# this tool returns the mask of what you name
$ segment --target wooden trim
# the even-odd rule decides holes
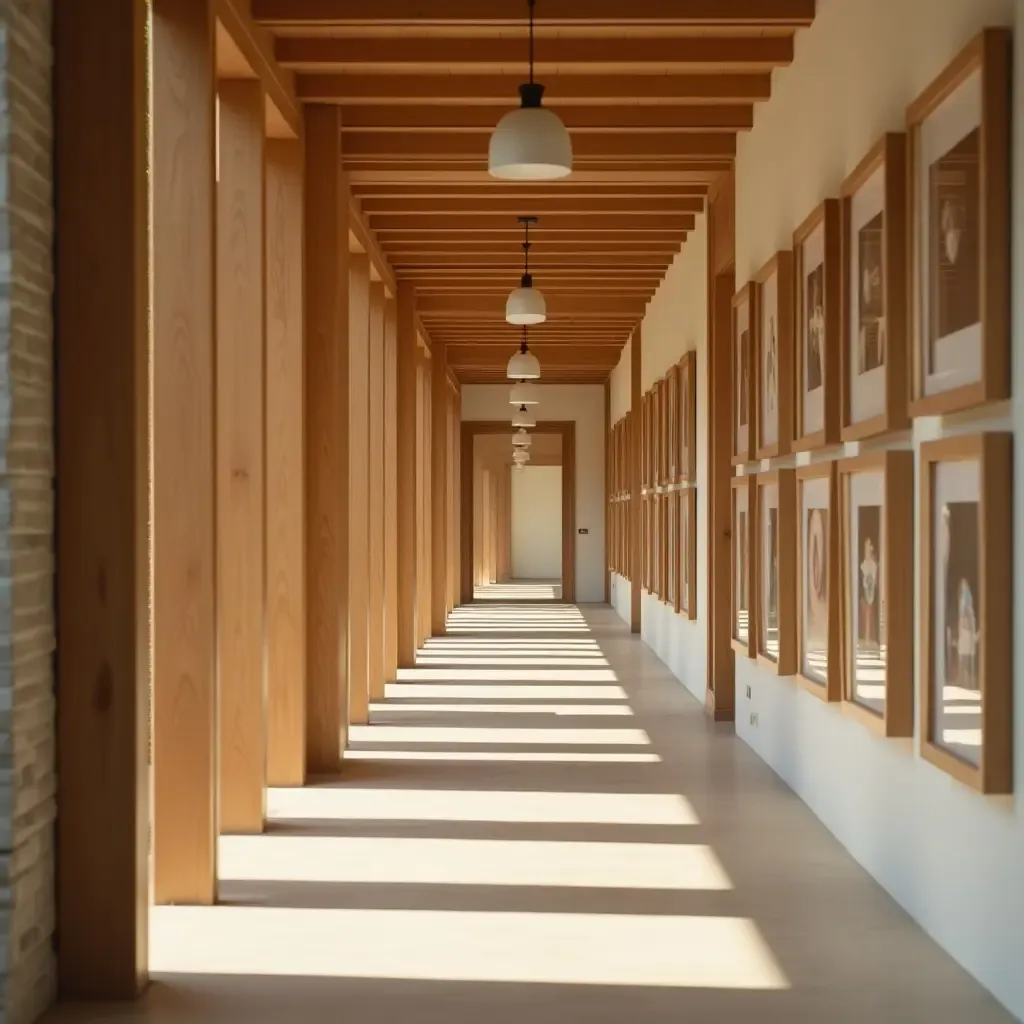
[[[1012,433],[987,433],[947,438],[920,445],[919,552],[921,627],[918,632],[920,646],[921,692],[919,725],[922,757],[961,782],[984,794],[1011,794],[1013,787],[1013,614]],[[934,736],[932,683],[934,631],[932,613],[933,471],[936,463],[977,460],[981,476],[979,511],[979,584],[983,622],[978,641],[978,670],[981,699],[982,748],[978,767],[968,764],[937,743]]]
[[[792,448],[793,452],[808,451],[838,443],[840,438],[840,341],[842,308],[841,291],[841,271],[840,205],[838,199],[825,199],[806,219],[793,234],[795,315],[794,344],[794,437]],[[823,428],[812,433],[805,432],[803,419],[804,335],[804,282],[803,245],[820,225],[824,225],[824,280],[823,287],[824,331],[822,359],[823,395]]]
[[[681,613],[692,622],[697,619],[698,606],[697,587],[697,533],[698,529],[697,512],[697,492],[695,488],[686,488],[677,493],[680,501],[680,519],[685,509],[689,524],[689,540],[685,550],[680,555],[680,567],[684,556],[688,564],[687,603]]]
[[[611,422],[611,385],[609,377],[604,383],[604,421],[605,425],[604,438],[604,477],[605,481],[604,506],[606,510],[606,519],[604,535],[604,547],[605,551],[603,580],[604,602],[609,605],[611,598],[611,571],[617,571],[617,560],[614,556],[615,546],[617,507],[612,505],[612,496],[615,490],[614,480],[618,471],[618,454],[616,446],[618,442],[618,431],[613,429]]]
[[[737,326],[738,313],[743,306],[747,306],[749,340],[746,353],[747,373],[747,443],[741,450],[737,439],[739,406],[740,399],[734,374],[731,383],[731,464],[735,466],[742,465],[753,460],[755,456],[755,440],[757,408],[753,356],[757,348],[757,334],[759,326],[759,309],[757,303],[757,293],[752,282],[748,282],[735,295],[732,301],[732,322],[731,342],[733,349],[733,358],[730,362],[733,367],[738,356],[736,349],[740,337]]]
[[[758,542],[758,496],[757,477],[753,473],[732,477],[731,486],[732,510],[731,530],[733,539],[731,566],[731,600],[730,635],[733,649],[749,659],[756,659],[757,651],[759,576],[757,571],[759,547]],[[737,559],[735,541],[739,534],[736,503],[737,493],[744,488],[747,492],[747,552],[748,636],[745,642],[736,635],[737,610],[735,587],[737,577],[736,564]]]
[[[841,228],[842,244],[840,360],[842,382],[841,393],[841,436],[844,441],[858,440],[908,428],[907,319],[909,297],[907,291],[907,141],[904,133],[887,133],[878,141],[844,182],[841,189]],[[881,415],[852,423],[853,345],[851,322],[853,299],[851,288],[855,238],[851,222],[853,198],[879,169],[883,169],[884,180],[883,261],[883,305],[885,321],[885,410]]]
[[[794,428],[793,398],[794,394],[794,291],[793,254],[791,250],[783,250],[776,253],[758,272],[753,279],[757,295],[758,327],[754,349],[755,364],[752,378],[757,396],[757,419],[755,423],[755,455],[758,460],[780,457],[790,453]],[[771,444],[763,443],[761,418],[764,390],[762,378],[763,357],[763,292],[765,283],[777,274],[777,360],[776,399],[778,411],[777,440]]]
[[[418,534],[417,497],[418,493],[417,438],[419,427],[417,420],[418,403],[417,398],[419,363],[414,284],[403,280],[397,290],[396,360],[397,429],[396,434],[397,468],[397,562],[398,566],[397,623],[397,652],[399,668],[414,666],[418,640],[416,631]],[[468,478],[471,487],[473,478],[471,462]],[[468,564],[472,573],[472,558]]]
[[[778,559],[779,571],[778,588],[779,658],[776,663],[766,655],[759,638],[757,642],[757,663],[780,676],[794,676],[797,670],[797,628],[796,529],[796,478],[794,469],[780,469],[757,476],[758,542],[758,567],[763,571],[763,564],[759,554],[765,550],[761,531],[764,502],[762,488],[776,484],[778,496]],[[759,617],[756,628],[760,631],[761,602],[758,598]],[[759,596],[762,583],[760,571],[757,582]]]
[[[631,439],[631,494],[630,509],[632,517],[630,533],[631,563],[634,569],[630,592],[631,603],[630,618],[631,633],[640,634],[642,627],[642,589],[641,581],[645,576],[645,516],[642,510],[642,482],[647,453],[641,443],[642,428],[635,418]],[[641,415],[645,411],[642,403],[641,392],[643,330],[641,322],[633,332],[630,349],[630,409]],[[647,403],[645,421],[647,428],[647,447],[650,448],[650,404]]]
[[[943,415],[1007,399],[1011,393],[1011,233],[1010,191],[1012,128],[1010,107],[1012,31],[1007,28],[987,28],[974,38],[907,109],[908,143],[908,207],[910,211],[910,325],[911,368],[909,413],[911,417]],[[928,396],[923,394],[920,302],[922,289],[917,223],[917,174],[918,135],[925,119],[975,71],[981,70],[982,96],[980,171],[981,220],[980,289],[982,367],[981,380]]]
[[[839,482],[841,621],[841,668],[843,709],[877,735],[893,738],[913,737],[914,719],[914,556],[914,452],[890,450],[840,460],[838,464]],[[850,485],[852,477],[863,473],[882,473],[884,481],[882,575],[880,599],[885,612],[886,630],[885,706],[882,715],[856,701],[853,695],[856,642],[853,633],[853,568],[850,563],[850,547],[853,531]]]
[[[679,453],[676,483],[696,483],[697,465],[697,391],[696,387],[697,365],[697,353],[691,350],[685,353],[677,365],[679,382],[678,391],[678,425],[677,442]],[[685,436],[687,443],[682,444]]]
[[[842,673],[840,649],[840,609],[838,541],[837,478],[835,462],[822,462],[796,469],[796,601],[797,679],[805,689],[826,702],[839,702],[842,698]],[[826,645],[828,668],[825,681],[821,682],[804,673],[803,603],[806,568],[804,561],[804,535],[803,492],[806,482],[826,479],[828,486],[828,535],[826,547],[828,600]]]

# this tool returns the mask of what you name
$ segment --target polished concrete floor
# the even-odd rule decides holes
[[[715,725],[651,652],[606,607],[506,604],[494,600],[457,611],[447,637],[433,640],[372,711],[372,724],[354,730],[351,759],[343,778],[270,793],[266,835],[224,838],[221,848],[222,905],[214,908],[156,908],[152,916],[153,987],[136,1007],[61,1009],[53,1020],[417,1024],[732,1022],[997,1022],[1011,1019],[880,890],[799,800],[725,725]]]

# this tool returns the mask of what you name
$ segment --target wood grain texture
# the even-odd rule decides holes
[[[305,685],[306,662],[304,454],[303,305],[303,153],[300,141],[268,140],[266,144],[266,533],[267,785],[294,786],[305,783],[306,702]]]
[[[56,664],[60,709],[57,725],[59,843],[57,847],[57,887],[66,896],[57,902],[59,992],[63,999],[133,999],[146,984],[148,972],[149,781],[147,768],[149,687],[147,391],[148,347],[145,13],[133,0],[102,0],[91,5],[55,4],[55,99],[57,274],[55,371],[60,414],[57,419],[57,622],[61,654]],[[96,927],[103,920],[103,942],[96,942]]]
[[[416,451],[417,417],[417,345],[415,291],[411,283],[403,281],[398,285],[397,306],[397,431],[396,439],[397,487],[398,616],[397,656],[399,667],[412,667],[415,661],[416,641],[417,477]]]
[[[385,674],[387,681],[396,678],[399,664],[398,649],[399,619],[399,551],[398,468],[397,430],[398,426],[397,379],[397,304],[394,297],[386,299],[384,327],[384,430],[385,530],[385,621],[384,626]]]
[[[351,724],[365,724],[368,720],[369,688],[369,612],[368,604],[370,563],[369,542],[369,331],[370,309],[370,263],[368,255],[352,253],[349,257],[348,393],[349,397],[348,437],[349,483],[349,600],[348,694],[349,720]]]
[[[216,409],[217,619],[218,623],[219,831],[230,833],[262,833],[265,815],[266,755],[264,630],[264,313],[264,257],[263,92],[259,81],[232,80],[219,83],[219,178],[217,188],[217,385]]]
[[[417,403],[416,408],[417,430],[416,448],[417,476],[417,546],[416,631],[415,635],[417,648],[422,647],[430,632],[431,613],[432,543],[432,511],[431,362],[428,353],[421,348],[419,352],[417,375]]]
[[[448,479],[449,475],[448,454],[448,390],[447,363],[444,344],[437,344],[433,351],[430,369],[431,398],[430,407],[431,431],[431,595],[430,626],[432,635],[439,636],[445,633],[447,615],[448,543]]]
[[[306,519],[307,705],[307,770],[317,772],[339,771],[347,734],[347,697],[346,686],[348,602],[348,378],[347,355],[348,311],[348,204],[341,176],[340,119],[336,108],[307,107],[305,111],[305,152],[306,186],[304,194],[305,255]]]
[[[216,705],[214,401],[215,351],[215,105],[213,16],[208,0],[156,0],[153,7],[152,117],[161,126],[152,143],[152,281],[153,321],[152,368],[153,788],[153,884],[155,903],[213,904],[216,893]]]
[[[643,557],[644,540],[641,523],[642,454],[640,430],[633,432],[630,454],[631,509],[633,513],[630,542],[632,564],[639,566]],[[642,338],[642,325],[639,325],[632,336],[631,349],[630,407],[633,411],[641,409]],[[631,603],[630,626],[632,634],[641,633],[641,587],[637,576],[631,587]]]
[[[368,624],[368,679],[370,700],[382,699],[385,692],[385,567],[387,556],[385,541],[385,517],[386,485],[384,468],[385,434],[385,396],[384,392],[385,346],[385,288],[381,282],[372,282],[370,288],[368,371],[369,428],[369,466],[368,481],[369,525],[368,548],[369,553]]]

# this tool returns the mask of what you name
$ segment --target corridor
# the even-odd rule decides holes
[[[151,954],[154,983],[143,1002],[108,1010],[63,1008],[49,1020],[171,1022],[523,1022],[813,1021],[818,1022],[1006,1021],[1011,1019],[878,888],[808,810],[726,726],[717,726],[609,608],[494,602],[463,606],[452,615],[447,636],[433,639],[371,712],[372,725],[354,728],[344,780],[270,792],[266,835],[221,838],[219,907],[152,907]]]

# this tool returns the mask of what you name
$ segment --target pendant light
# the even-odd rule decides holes
[[[527,381],[519,381],[511,387],[509,400],[510,404],[518,406],[528,405],[535,405],[539,403],[539,390],[537,386],[531,382]]]
[[[513,448],[527,448],[532,444],[532,440],[526,430],[521,427],[513,437]]]
[[[522,465],[529,461],[530,456],[528,452],[520,448],[513,453],[513,461],[518,464]]]
[[[527,338],[527,329],[524,325],[520,350],[512,356],[507,366],[507,378],[513,380],[538,380],[542,374],[539,362],[535,355],[529,352]]]
[[[522,405],[513,416],[512,421],[512,426],[519,428],[532,428],[536,426],[536,420],[534,416],[528,409],[526,405]]]
[[[491,136],[489,147],[489,171],[492,176],[506,180],[535,181],[552,180],[566,177],[572,172],[572,148],[569,134],[558,116],[542,106],[544,86],[534,81],[534,0],[529,0],[529,49],[530,81],[519,87],[521,107],[503,116]]]
[[[524,251],[524,272],[521,278],[521,286],[511,292],[506,302],[506,322],[516,325],[534,325],[542,323],[547,319],[545,299],[541,291],[533,287],[532,277],[529,272],[528,256],[530,247],[529,236],[530,225],[537,223],[538,218],[530,216],[519,217],[519,222],[524,225],[525,237],[522,247]],[[511,374],[511,363],[509,377],[539,376],[539,365],[537,374]]]

